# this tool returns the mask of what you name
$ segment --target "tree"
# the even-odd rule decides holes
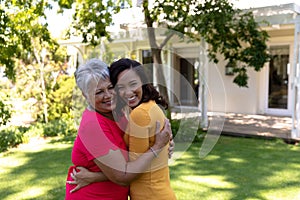
[[[66,47],[62,47],[57,50],[55,54],[52,54],[44,51],[39,63],[37,62],[31,62],[31,59],[35,60],[35,58],[30,56],[28,57],[30,60],[24,59],[16,63],[15,73],[16,79],[14,83],[14,88],[17,94],[16,94],[15,98],[28,99],[34,99],[37,101],[32,105],[31,110],[35,113],[34,119],[44,122],[50,121],[54,119],[53,115],[53,111],[57,109],[56,99],[53,98],[53,94],[60,86],[60,82],[59,80],[61,76],[64,77],[67,73],[67,68],[68,66],[65,60],[66,58]],[[65,105],[66,109],[68,106],[66,103]],[[75,85],[71,84],[70,87]],[[69,94],[72,95],[72,92]]]
[[[48,121],[46,88],[45,81],[45,67],[48,61],[47,56],[55,57],[56,52],[58,48],[58,44],[51,37],[46,20],[45,9],[52,9],[50,2],[41,0],[17,1],[3,0],[0,4],[0,52],[1,50],[0,59],[0,65],[4,66],[6,76],[15,82],[15,76],[17,71],[16,67],[33,66],[34,70],[38,70],[39,74],[38,77],[39,81],[36,83],[39,83],[41,90],[41,101],[43,105],[44,114],[43,118],[46,123]]]
[[[143,6],[146,25],[152,28],[155,23],[168,26],[167,28],[175,31],[167,34],[165,40],[160,45],[156,44],[155,36],[151,28],[149,30],[149,38],[151,46],[154,50],[154,59],[157,63],[161,63],[161,50],[170,38],[177,32],[188,36],[194,40],[198,41],[204,39],[210,46],[208,50],[210,59],[216,63],[219,61],[217,57],[218,53],[222,54],[229,63],[233,64],[235,76],[234,83],[242,87],[247,87],[247,67],[251,67],[258,71],[264,66],[264,63],[268,61],[269,57],[266,44],[268,36],[267,32],[259,29],[259,25],[255,20],[252,12],[244,12],[239,9],[234,9],[232,4],[225,0],[207,0],[201,4],[196,0],[188,0],[190,1],[179,0],[175,1],[169,0],[162,1],[156,0],[152,9],[149,9],[148,1],[143,1]],[[241,65],[236,65],[237,62]]]
[[[260,30],[259,25],[255,20],[252,12],[245,12],[239,9],[234,9],[232,4],[227,0],[207,0],[203,1],[193,0],[153,0],[150,5],[148,0],[142,0],[141,4],[144,14],[144,21],[148,28],[148,36],[153,58],[154,65],[157,69],[157,77],[160,83],[165,83],[161,67],[162,65],[161,53],[163,48],[172,37],[177,33],[189,36],[193,42],[203,40],[209,44],[208,55],[213,62],[218,63],[219,61],[217,54],[221,54],[228,63],[234,67],[233,71],[235,75],[234,83],[242,87],[247,87],[248,80],[247,69],[252,67],[258,72],[269,59],[266,43],[269,37],[266,31]],[[75,34],[80,34],[83,38],[83,42],[87,42],[93,45],[99,45],[102,36],[109,38],[109,33],[106,28],[112,24],[112,14],[120,11],[120,5],[126,2],[130,5],[130,1],[118,1],[115,4],[113,0],[104,1],[84,0],[71,0],[67,2],[60,0],[60,5],[64,8],[70,8],[74,2],[76,6],[74,17],[73,28]],[[156,27],[162,26],[174,31],[167,32],[164,41],[158,45],[154,29]],[[160,92],[167,97],[167,91],[163,84],[159,86]]]
[[[5,0],[1,1],[0,8],[0,19],[1,17],[0,26],[0,48],[1,52],[0,59],[0,64],[5,67],[5,73],[8,78],[14,80],[15,70],[14,70],[16,59],[23,59],[28,57],[28,55],[34,55],[41,52],[36,49],[32,40],[36,40],[40,44],[47,44],[54,49],[57,44],[51,37],[48,29],[46,21],[45,10],[51,8],[51,6],[48,2],[40,0],[24,1],[15,1]]]

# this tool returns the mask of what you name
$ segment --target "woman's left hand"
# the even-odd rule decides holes
[[[164,133],[169,135],[169,144],[168,153],[168,157],[171,158],[174,152],[175,144],[174,139],[173,141],[173,136],[171,126],[171,124],[168,119],[165,119],[165,123],[164,128],[159,132]],[[160,126],[155,127],[158,129],[159,127]]]
[[[168,154],[169,158],[171,158],[174,152],[175,144],[175,143],[173,139],[172,132],[171,134],[170,132],[171,136],[169,143]]]

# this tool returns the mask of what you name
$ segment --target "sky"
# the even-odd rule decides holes
[[[48,27],[54,38],[55,37],[59,37],[64,30],[67,29],[71,22],[72,18],[72,12],[71,10],[67,10],[62,14],[57,14],[57,11],[58,7],[56,3],[54,6],[53,4],[53,9],[51,10],[47,10],[45,13],[47,17]]]

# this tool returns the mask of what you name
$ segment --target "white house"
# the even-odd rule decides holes
[[[252,70],[248,70],[249,79],[248,84],[248,88],[242,88],[233,83],[233,77],[227,72],[225,67],[227,63],[222,61],[217,65],[210,63],[206,55],[204,42],[200,43],[193,43],[181,42],[176,38],[172,39],[166,46],[163,52],[164,73],[169,91],[170,103],[174,109],[179,108],[199,108],[205,120],[207,112],[226,112],[253,114],[281,115],[292,117],[293,121],[291,137],[300,137],[300,70],[299,66],[300,48],[300,2],[296,3],[292,1],[281,1],[287,4],[278,4],[279,1],[273,5],[263,5],[261,1],[252,1],[263,7],[255,7],[255,4],[250,6],[254,8],[245,7],[241,0],[236,6],[246,9],[252,9],[258,21],[267,20],[271,25],[261,27],[269,32],[270,38],[268,44],[272,58],[270,62],[265,64],[265,66],[259,73]],[[81,51],[78,55],[83,60],[89,57],[92,53],[102,58],[109,56],[112,58],[125,57],[130,57],[150,66],[152,62],[146,31],[144,27],[141,8],[135,7],[134,8],[122,10],[115,20],[115,26],[111,27],[113,42],[107,42],[100,45],[100,48],[91,50],[86,48],[78,42],[73,43],[65,40],[64,44],[75,47]],[[150,68],[149,72],[151,79],[155,84],[155,69]],[[162,28],[156,28],[157,35],[162,34],[166,31]],[[124,21],[124,19],[134,19],[134,21]]]

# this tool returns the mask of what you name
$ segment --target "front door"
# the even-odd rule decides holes
[[[289,88],[289,46],[274,46],[270,48],[271,59],[269,63],[268,90],[267,113],[272,114],[285,115],[289,114],[288,109],[289,111],[289,97],[290,93]]]
[[[181,76],[180,81],[180,99],[181,105],[190,106],[196,106],[198,105],[197,101],[198,91],[198,84],[196,81],[198,78],[198,73],[194,66],[195,60],[196,59],[188,59],[180,58],[180,72]]]

